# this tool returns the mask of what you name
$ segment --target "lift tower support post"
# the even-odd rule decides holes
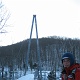
[[[31,28],[30,37],[28,45],[27,58],[27,65],[28,67],[29,56],[30,50],[31,40],[33,28],[34,21],[35,22],[36,34],[36,38],[37,48],[37,52],[38,56],[37,54],[38,64],[38,79],[41,80],[42,80],[42,75],[41,64],[40,53],[39,44],[38,35],[37,24],[36,15],[33,15],[32,25]]]

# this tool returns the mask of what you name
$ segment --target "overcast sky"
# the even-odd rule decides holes
[[[9,33],[4,34],[0,34],[0,46],[5,45],[7,45],[21,41],[30,37],[30,32],[32,23],[33,15],[35,14],[37,19],[38,35],[39,38],[43,37],[52,36],[57,36],[73,38],[80,38],[80,1],[78,0],[2,0],[4,5],[5,5],[7,9],[10,13],[11,15],[8,21],[7,20],[7,24],[11,26],[12,27],[7,28],[8,32]],[[36,38],[34,37],[36,37],[35,26],[33,30],[32,37]]]

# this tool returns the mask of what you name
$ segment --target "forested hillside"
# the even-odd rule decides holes
[[[56,69],[54,68],[59,69],[61,66],[61,57],[64,52],[72,52],[75,56],[77,62],[80,62],[80,40],[78,39],[63,38],[55,36],[50,37],[40,38],[39,39],[40,51],[41,65],[44,70],[47,70]],[[26,72],[27,67],[26,69],[27,64],[26,66],[27,55],[28,43],[29,39],[23,41],[12,45],[0,47],[0,66],[2,67],[6,67],[6,66],[12,70],[17,69],[17,68],[22,70],[25,69],[25,74]],[[37,58],[36,43],[36,39],[32,39],[31,42],[30,52],[29,57],[29,62],[31,69],[32,67],[32,65],[36,62],[37,64]]]

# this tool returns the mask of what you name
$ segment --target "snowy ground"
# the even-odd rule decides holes
[[[28,72],[30,73],[25,76],[20,77],[22,78],[16,79],[19,80],[34,80],[35,72],[30,72],[32,73]],[[45,79],[43,77],[43,80],[45,80],[46,79],[47,80],[47,74],[48,76],[49,71],[45,72],[42,73],[42,78],[44,75]]]
[[[23,76],[20,78],[16,80],[34,80],[34,72],[32,73],[30,73],[25,76]],[[62,80],[58,77],[60,77],[60,72],[58,72],[56,73],[57,79],[55,80]],[[49,70],[47,73],[46,71],[46,75],[45,73],[46,77],[45,77],[46,79],[42,79],[44,80],[48,80],[47,79],[47,74],[48,76]]]
[[[22,77],[16,80],[34,80],[34,75],[33,74],[29,74],[27,75]]]

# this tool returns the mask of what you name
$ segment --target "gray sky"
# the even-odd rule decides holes
[[[80,1],[78,0],[2,0],[4,5],[5,5],[8,10],[10,11],[11,15],[8,21],[7,22],[11,27],[7,28],[7,30],[10,32],[6,34],[1,34],[0,37],[0,46],[2,45],[6,45],[18,42],[23,40],[29,38],[30,34],[30,33],[32,22],[33,15],[35,14],[37,19],[38,33],[39,38],[43,37],[52,36],[57,36],[73,38],[80,38]],[[36,35],[35,28],[33,30],[32,37],[34,37],[35,39]]]

